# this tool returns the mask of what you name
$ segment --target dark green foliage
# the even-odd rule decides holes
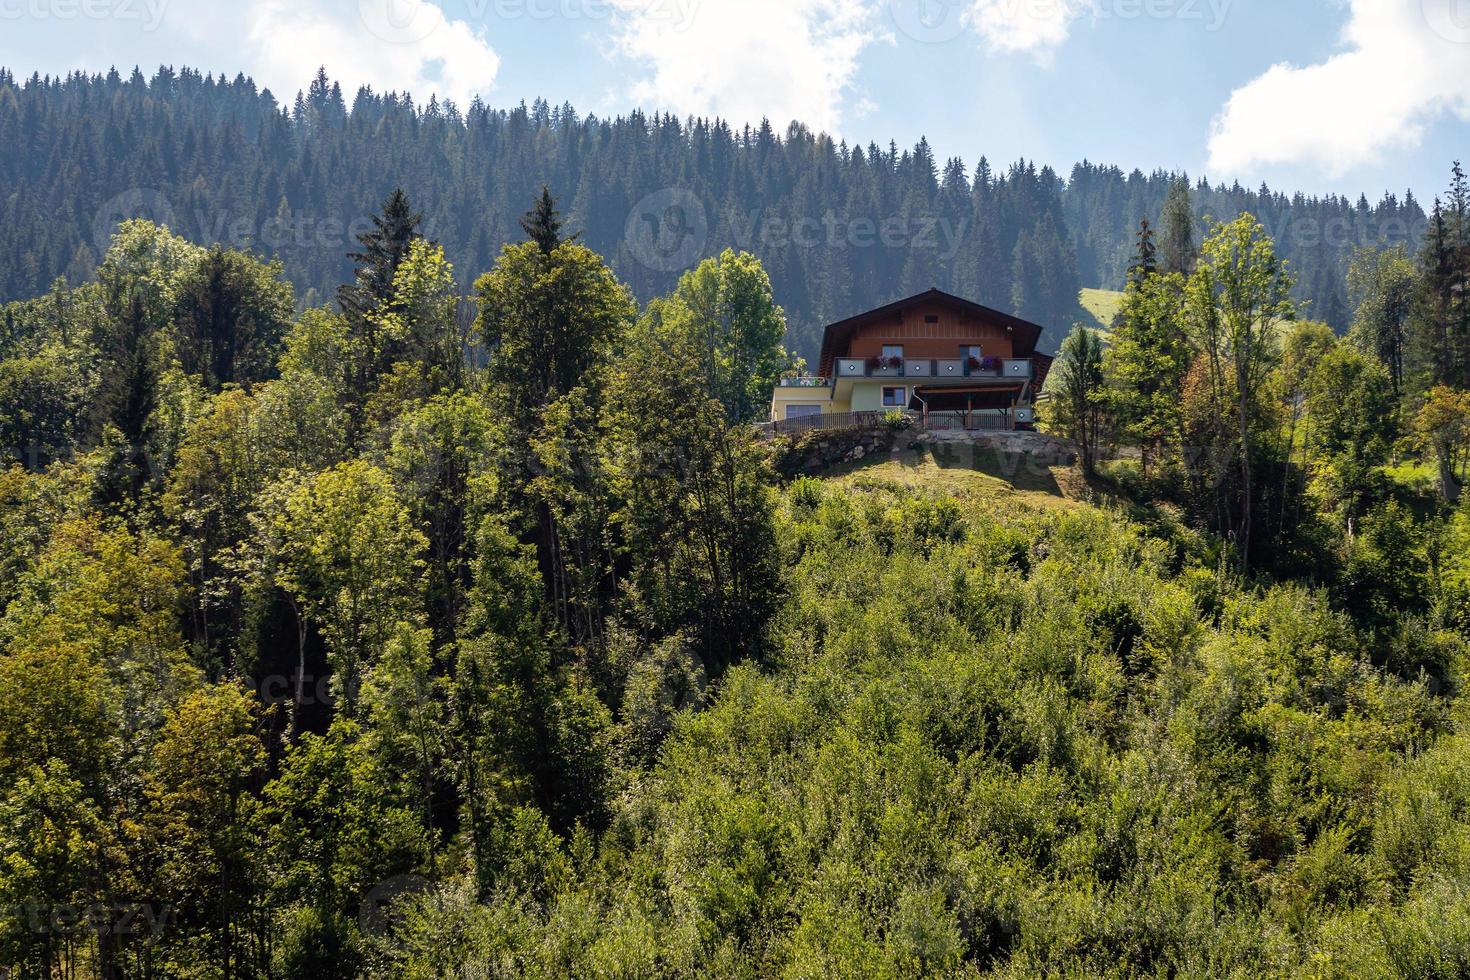
[[[563,223],[550,192],[549,187],[543,186],[541,195],[534,208],[520,219],[520,227],[527,236],[545,255],[550,255],[559,244],[568,239],[564,237],[561,230]],[[575,239],[575,235],[569,238]]]
[[[372,229],[357,236],[363,251],[350,253],[346,256],[356,264],[355,282],[339,289],[338,300],[345,314],[354,320],[363,319],[376,308],[393,300],[394,276],[422,222],[423,215],[413,212],[403,188],[396,188],[382,204],[380,213],[372,215]]]
[[[688,264],[731,248],[755,253],[766,266],[792,326],[788,348],[814,362],[823,324],[936,285],[989,305],[1038,318],[1053,349],[1072,325],[1078,285],[1123,288],[1138,220],[1145,216],[1167,239],[1185,226],[1176,204],[1183,191],[1191,219],[1255,213],[1278,239],[1300,277],[1296,297],[1342,332],[1352,319],[1342,286],[1354,246],[1417,244],[1426,216],[1413,195],[1387,195],[1374,206],[1340,196],[1310,197],[1231,185],[1194,185],[1178,173],[1132,171],[1084,161],[1064,176],[1025,160],[1000,169],[981,157],[969,177],[957,159],[938,167],[929,146],[848,146],[798,125],[786,131],[662,115],[590,116],[542,101],[506,109],[455,105],[362,89],[348,99],[326,77],[315,78],[293,107],[290,94],[265,92],[252,80],[163,67],[150,79],[139,73],[20,78],[0,68],[0,183],[0,298],[40,295],[59,275],[79,284],[102,257],[98,230],[120,210],[165,221],[195,244],[249,247],[281,261],[304,306],[320,306],[345,281],[344,305],[359,312],[386,294],[392,278],[375,258],[367,281],[356,279],[350,236],[400,181],[424,210],[420,232],[445,244],[449,259],[467,276],[492,266],[502,246],[519,238],[518,218],[545,186],[561,189],[568,219],[644,302],[671,290],[681,271],[650,267],[627,228],[641,206],[661,209],[669,188],[683,188],[698,202],[679,229],[708,234]],[[382,232],[389,257],[415,214],[405,204]],[[818,222],[815,247],[793,247],[801,222]],[[901,229],[902,244],[884,244],[879,233],[886,221]],[[1176,270],[1167,240],[1161,242],[1165,272]]]
[[[609,390],[613,484],[622,504],[616,518],[627,531],[625,558],[632,583],[626,611],[643,630],[661,639],[681,634],[697,637],[694,660],[716,673],[743,659],[760,656],[766,644],[766,626],[775,608],[778,583],[767,470],[747,428],[732,422],[690,366],[699,363],[703,339],[686,333],[675,303],[653,308],[629,339]]]
[[[774,672],[742,667],[727,675],[707,710],[683,717],[596,854],[538,845],[540,868],[494,905],[472,906],[451,888],[411,914],[383,971],[487,969],[510,958],[524,973],[886,975],[1290,975],[1313,970],[1335,976],[1391,975],[1403,965],[1455,961],[1464,869],[1465,813],[1444,700],[1372,666],[1371,644],[1318,593],[1287,586],[1245,591],[1186,560],[1179,576],[1157,541],[1098,512],[1005,516],[960,507],[938,541],[928,529],[946,502],[876,485],[864,492],[793,486],[785,533],[807,544],[790,573],[792,597],[780,620]],[[1195,596],[1214,592],[1219,611],[1203,617]],[[1029,571],[1012,565],[1014,542],[1025,542]],[[1439,738],[1442,750],[1416,758],[1415,748]],[[1396,932],[1359,925],[1403,918]],[[1452,659],[1464,669],[1463,638]]]
[[[1195,230],[1197,222],[1187,180],[1180,178],[1171,182],[1163,205],[1162,222],[1163,231],[1161,272],[1187,275],[1193,273],[1198,257]]]
[[[1129,286],[1133,285],[1144,280],[1158,272],[1157,248],[1154,241],[1154,232],[1147,220],[1143,218],[1140,222],[1137,238],[1137,246],[1133,264],[1129,270]]]
[[[1353,335],[1357,343],[1372,353],[1387,366],[1396,392],[1402,388],[1410,356],[1409,342],[1417,285],[1414,267],[1405,249],[1400,246],[1390,249],[1379,250],[1363,249],[1357,253],[1349,270],[1348,283],[1357,311],[1354,318]]]
[[[202,376],[209,387],[266,380],[273,372],[275,357],[292,315],[294,300],[289,284],[280,281],[280,265],[266,266],[244,254],[213,247],[179,288],[178,349],[185,371]]]
[[[775,482],[769,448],[748,423],[784,361],[776,293],[753,255],[723,252],[642,310],[597,253],[564,237],[548,191],[528,231],[477,284],[488,364],[467,347],[453,267],[396,194],[363,246],[361,276],[342,306],[286,317],[277,270],[239,252],[199,249],[143,221],[121,227],[90,283],[5,308],[0,387],[14,437],[35,433],[71,453],[0,472],[0,969],[24,978],[590,976],[1458,976],[1465,970],[1470,863],[1465,674],[1470,661],[1470,515],[1404,475],[1401,415],[1441,469],[1462,470],[1467,434],[1462,391],[1396,389],[1376,347],[1339,340],[1326,324],[1295,324],[1270,239],[1248,219],[1210,236],[1193,277],[1153,271],[1147,232],[1108,356],[1098,335],[1079,329],[1055,368],[1052,410],[1082,441],[1084,469],[1041,511],[903,453],[841,479]],[[912,214],[996,206],[1003,182],[934,166],[924,147],[907,177]],[[1068,269],[1055,214],[1039,207],[1019,263],[1030,302],[1044,304]],[[292,122],[315,134],[353,125],[323,74]],[[1158,460],[1145,474],[1101,457],[1111,434]],[[1250,578],[1226,537],[1249,506]]]
[[[1094,470],[1101,442],[1106,406],[1104,383],[1102,342],[1096,333],[1078,324],[1063,345],[1055,365],[1054,396],[1049,408],[1051,425],[1077,444],[1081,452],[1084,469],[1090,474]]]
[[[85,426],[88,379],[74,358],[62,349],[50,348],[34,356],[11,357],[0,361],[0,453],[5,459],[19,461],[32,467],[39,467],[69,455],[78,445]]]

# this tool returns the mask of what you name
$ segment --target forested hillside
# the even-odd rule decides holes
[[[304,307],[316,305],[352,275],[344,253],[393,186],[412,186],[425,209],[425,227],[458,270],[488,269],[504,243],[515,239],[522,204],[547,184],[565,201],[570,222],[643,302],[666,291],[700,259],[734,247],[759,256],[789,317],[792,349],[812,358],[823,324],[934,285],[1046,325],[1051,348],[1076,318],[1078,287],[1122,288],[1138,219],[1161,223],[1178,176],[1079,163],[1068,176],[1029,164],[936,158],[929,145],[848,147],[801,127],[733,129],[719,121],[633,115],[604,120],[540,102],[506,111],[477,104],[465,107],[363,90],[348,98],[324,75],[287,105],[243,76],[232,80],[163,68],[150,79],[139,73],[22,80],[0,73],[0,299],[38,296],[63,274],[75,286],[90,277],[119,218],[152,217],[197,245],[220,243],[279,258]],[[1176,217],[1202,238],[1206,216],[1226,221],[1247,210],[1262,220],[1298,273],[1294,296],[1314,316],[1343,331],[1351,318],[1345,278],[1353,247],[1419,241],[1426,215],[1412,196],[1352,201],[1199,183]]]
[[[1140,229],[1108,351],[1081,327],[1062,346],[1047,423],[1076,442],[1078,468],[1029,471],[1035,485],[1072,486],[1040,507],[978,490],[973,468],[1014,472],[1017,461],[942,455],[922,443],[836,479],[776,480],[774,459],[803,446],[761,440],[752,424],[790,360],[773,285],[755,255],[725,250],[643,305],[543,194],[490,266],[457,271],[403,190],[375,207],[334,302],[299,311],[283,266],[228,247],[202,247],[147,221],[123,222],[86,281],[6,306],[0,343],[0,438],[20,459],[0,474],[0,975],[24,980],[182,978],[1155,976],[1464,977],[1470,968],[1470,494],[1470,189],[1459,170],[1417,261],[1396,248],[1355,254],[1353,327],[1345,338],[1302,316],[1270,234],[1247,215],[1192,241]],[[895,414],[882,424],[901,438],[914,421]]]

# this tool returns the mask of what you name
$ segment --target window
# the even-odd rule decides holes
[[[908,406],[907,387],[883,387],[882,392],[882,403],[884,407],[893,407],[902,408]]]
[[[967,345],[960,348],[960,355],[961,359],[968,360],[972,359],[978,361],[983,357],[983,350],[981,345]]]
[[[927,315],[925,318],[925,324],[938,324],[940,318],[936,315]]]
[[[904,349],[902,345],[883,345],[881,356],[883,360],[887,361],[895,359],[902,360],[904,355],[903,353]]]
[[[810,404],[792,404],[786,406],[786,419],[794,419],[818,416],[822,414],[822,406]]]

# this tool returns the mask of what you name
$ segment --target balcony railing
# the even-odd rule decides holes
[[[963,359],[906,359],[897,366],[886,363],[875,365],[868,360],[857,358],[839,358],[835,363],[836,379],[869,378],[884,378],[951,379],[989,379],[1028,380],[1034,377],[1034,365],[1030,358],[999,359],[994,367],[975,367]]]
[[[824,388],[828,386],[828,380],[823,377],[787,377],[779,380],[780,387],[787,388]]]

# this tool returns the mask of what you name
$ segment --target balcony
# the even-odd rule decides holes
[[[780,379],[779,386],[783,388],[810,389],[828,387],[828,379],[821,377],[786,377]]]
[[[896,366],[887,363],[875,364],[871,359],[853,358],[838,358],[835,363],[836,379],[889,378],[903,378],[925,380],[1029,380],[1035,377],[1033,362],[1030,358],[999,359],[994,367],[973,366],[964,359],[905,359]]]
[[[1001,363],[1001,372],[1007,379],[1023,379],[1028,380],[1034,377],[1034,367],[1031,359],[1004,359]]]

